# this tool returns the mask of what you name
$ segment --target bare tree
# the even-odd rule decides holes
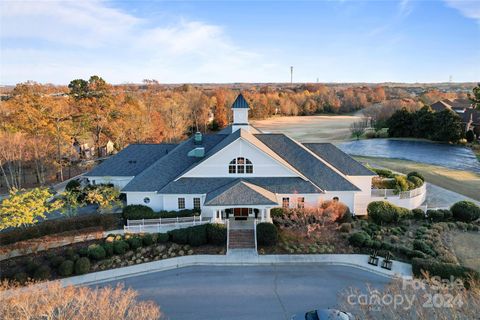
[[[357,138],[357,140],[363,135],[368,127],[368,119],[362,119],[361,121],[355,122],[351,124],[350,129],[352,136]]]

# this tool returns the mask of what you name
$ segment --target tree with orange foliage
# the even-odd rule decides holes
[[[220,129],[227,125],[227,115],[226,98],[226,94],[224,89],[221,88],[216,90],[214,95],[215,99],[214,116],[214,120]]]

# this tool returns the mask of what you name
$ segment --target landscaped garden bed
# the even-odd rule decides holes
[[[28,279],[43,280],[51,280],[76,275],[80,275],[92,272],[128,266],[136,264],[181,256],[197,254],[226,254],[226,226],[215,224],[208,224],[188,228],[173,230],[167,233],[149,234],[142,234],[110,235],[106,238],[101,240],[94,240],[40,252],[33,254],[1,261],[0,266],[2,277],[24,284]]]
[[[474,243],[480,241],[480,208],[474,204],[463,201],[456,204],[449,210],[428,210],[426,213],[419,209],[410,210],[399,207],[384,201],[370,203],[368,210],[368,219],[355,218],[339,203],[327,203],[319,208],[311,209],[272,209],[273,224],[277,227],[277,241],[268,245],[259,242],[259,254],[308,254],[331,253],[352,253],[371,254],[374,250],[381,256],[386,256],[388,252],[393,255],[393,259],[414,264],[414,270],[422,269],[434,274],[443,275],[451,270],[457,275],[478,277],[480,271],[477,264],[468,261],[480,259],[480,251],[475,247],[469,246],[467,252],[463,246],[452,240],[460,234],[465,235]]]

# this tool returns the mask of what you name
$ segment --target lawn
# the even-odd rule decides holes
[[[480,234],[477,232],[457,232],[452,235],[450,243],[451,247],[461,264],[476,270],[480,272]]]
[[[480,193],[477,191],[480,190],[480,176],[472,172],[452,169],[448,169],[444,167],[404,160],[368,157],[353,157],[363,163],[379,166],[400,172],[405,174],[412,171],[416,171],[422,174],[428,182],[441,187],[461,194],[476,200],[480,202]]]

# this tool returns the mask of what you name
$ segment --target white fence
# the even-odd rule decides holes
[[[131,220],[127,220],[127,225],[123,227],[125,233],[155,233],[164,232],[169,230],[188,227],[202,224],[211,223],[211,217],[193,216],[191,217],[161,218],[157,219],[149,219]]]
[[[396,193],[394,189],[371,189],[371,201],[385,200],[390,202],[396,205],[410,209],[416,208],[422,205],[426,199],[426,182],[422,186],[413,190]]]

